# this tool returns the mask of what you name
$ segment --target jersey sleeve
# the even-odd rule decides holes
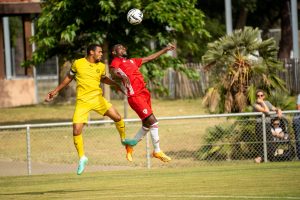
[[[110,65],[111,68],[119,68],[120,64],[120,61],[117,59],[113,59]]]
[[[101,79],[102,78],[106,76],[106,67],[104,63],[102,63],[103,70],[101,75]]]
[[[78,62],[74,61],[72,65],[69,73],[71,76],[75,76],[77,71],[76,63]]]
[[[134,58],[132,59],[138,67],[139,69],[142,65],[142,58]]]

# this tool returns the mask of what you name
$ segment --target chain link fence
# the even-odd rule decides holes
[[[285,111],[283,118],[278,121],[283,133],[282,137],[272,136],[272,129],[276,116],[266,116],[260,113],[219,114],[191,116],[167,117],[159,117],[159,132],[161,149],[173,159],[170,163],[164,163],[152,157],[152,144],[149,134],[134,148],[133,157],[133,162],[128,162],[125,157],[125,148],[121,145],[118,133],[113,122],[108,120],[100,121],[91,121],[85,127],[83,133],[85,152],[90,159],[86,171],[115,170],[145,168],[167,168],[188,167],[204,165],[249,164],[254,164],[254,158],[261,156],[264,162],[291,161],[297,161],[300,157],[300,111]],[[63,173],[76,173],[78,158],[73,142],[72,131],[72,123],[35,124],[8,126],[0,126],[0,176]],[[126,124],[127,137],[133,137],[141,126],[140,119],[127,119]]]

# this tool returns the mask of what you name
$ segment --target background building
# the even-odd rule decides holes
[[[25,68],[20,65],[25,60],[26,60],[32,57],[33,48],[28,39],[33,35],[34,29],[33,21],[41,11],[40,0],[1,0],[0,3],[0,96],[0,107],[9,107],[36,103],[37,97],[35,90],[34,67]]]

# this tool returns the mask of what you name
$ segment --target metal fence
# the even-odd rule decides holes
[[[279,73],[280,78],[281,78],[285,81],[288,91],[293,94],[297,94],[300,93],[300,59],[284,59],[283,62],[283,64],[285,71]]]
[[[300,156],[300,111],[284,111],[284,117],[280,121],[280,126],[284,134],[282,139],[272,136],[271,132],[272,124],[275,118],[260,113],[219,114],[190,116],[166,117],[158,118],[161,149],[173,159],[170,163],[164,163],[151,156],[152,150],[152,145],[148,136],[134,148],[133,157],[133,162],[128,162],[125,157],[125,148],[120,143],[119,137],[113,122],[108,120],[100,121],[90,121],[84,129],[83,134],[86,155],[90,158],[86,171],[113,170],[145,168],[165,168],[189,167],[203,165],[254,164],[254,158],[261,155],[265,162],[290,161],[297,161]],[[34,124],[4,126],[0,126],[0,176],[63,173],[75,173],[78,159],[73,143],[71,122],[64,123]],[[126,119],[127,137],[133,137],[141,125],[140,120],[136,119]]]

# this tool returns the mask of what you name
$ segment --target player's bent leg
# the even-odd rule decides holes
[[[138,143],[138,141],[134,139],[126,139],[125,126],[125,124],[123,120],[120,115],[114,107],[110,107],[105,114],[105,115],[109,117],[114,121],[115,121],[115,124],[120,136],[122,144],[125,145],[126,152],[126,156],[127,160],[131,162],[132,161],[132,157],[133,147],[134,146]]]
[[[148,132],[149,130],[149,128],[142,126],[138,131],[134,137],[135,140],[139,142],[140,141],[143,139]]]
[[[125,124],[122,118],[121,119],[121,115],[118,112],[114,107],[110,107],[105,113],[104,115],[107,116],[112,119],[115,123],[116,129],[118,130],[120,137],[122,143],[124,141],[126,137],[125,128]]]
[[[122,118],[120,121],[115,122],[116,129],[118,130],[120,137],[122,143],[126,138],[125,129],[125,124]]]

